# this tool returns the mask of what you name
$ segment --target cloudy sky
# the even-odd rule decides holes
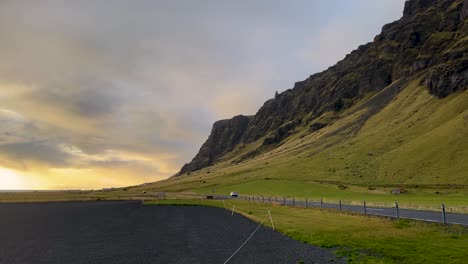
[[[101,0],[95,1],[1,0],[0,8],[0,189],[62,189],[95,188],[135,184],[162,179],[174,174],[183,164],[192,158],[208,135],[213,121],[241,114],[254,114],[261,104],[276,93],[292,87],[293,83],[333,64],[359,45],[371,41],[384,24],[401,18],[404,0],[329,0],[317,1],[247,0],[233,1],[215,0],[139,1]]]

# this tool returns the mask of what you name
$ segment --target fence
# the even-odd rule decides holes
[[[294,197],[278,196],[245,195],[234,198],[229,196],[212,194],[209,195],[189,193],[167,193],[165,198],[191,198],[204,199],[202,198],[223,200],[232,199],[239,199],[251,202],[275,204],[286,206],[300,207],[307,208],[311,207],[329,209],[359,213],[367,215],[374,215],[398,219],[402,218],[406,219],[410,219],[447,224],[459,224],[468,226],[468,214],[464,214],[458,213],[462,207],[464,212],[468,211],[466,207],[461,206],[455,207],[449,206],[442,204],[439,208],[429,207],[423,205],[403,204],[398,202],[390,203],[361,201],[361,202],[342,200],[316,199],[298,198]],[[429,208],[432,210],[427,210]]]
[[[342,200],[332,201],[324,201],[324,199],[315,200],[306,198],[300,199],[293,197],[252,195],[241,196],[237,199],[242,199],[251,202],[277,204],[286,206],[301,207],[307,208],[310,207],[316,207],[330,209],[335,209],[341,211],[347,211],[369,215],[375,215],[389,217],[398,219],[402,218],[419,220],[433,222],[439,222],[445,225],[449,223],[457,224],[468,225],[468,215],[464,214],[454,214],[445,204],[441,204],[439,211],[418,210],[415,208],[402,208],[400,203],[396,202],[390,207],[387,202],[384,204],[388,206],[382,206],[383,203],[370,203],[366,201],[363,201],[359,204],[352,202]]]

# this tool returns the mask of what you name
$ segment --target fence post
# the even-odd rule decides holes
[[[321,198],[320,201],[320,206],[323,207],[323,198]]]
[[[399,206],[398,202],[395,202],[396,210],[396,215],[397,219],[400,219],[399,210]]]
[[[306,208],[308,208],[308,199],[306,198],[305,200]]]
[[[269,195],[268,199],[268,203],[271,203],[271,197]]]
[[[286,199],[287,198],[283,197],[283,204],[286,205]]]
[[[447,223],[446,219],[446,215],[445,204],[442,204],[442,210],[443,220],[443,224],[446,225]]]
[[[342,202],[343,201],[339,200],[339,210],[342,211]]]
[[[367,214],[366,201],[363,201],[364,213],[366,216]]]
[[[275,196],[275,201],[278,202],[278,198],[279,197]]]
[[[262,194],[262,204],[264,201],[264,196]]]

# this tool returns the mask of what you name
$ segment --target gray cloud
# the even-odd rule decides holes
[[[0,154],[8,155],[11,161],[15,161],[15,165],[21,168],[27,169],[26,161],[31,161],[43,163],[48,166],[55,166],[62,167],[70,165],[67,160],[71,156],[59,150],[53,143],[45,141],[32,141],[30,142],[23,142],[6,144],[0,145]]]
[[[118,105],[122,104],[123,100],[118,93],[113,93],[112,89],[109,89],[110,84],[95,82],[89,82],[85,84],[78,82],[74,84],[81,88],[79,89],[64,90],[42,89],[33,91],[31,94],[27,94],[26,97],[33,98],[38,104],[49,105],[57,105],[57,108],[63,109],[63,111],[68,111],[80,116],[94,118],[98,118],[102,116],[108,117],[110,115],[117,109]]]

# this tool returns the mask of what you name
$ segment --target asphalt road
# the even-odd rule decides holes
[[[244,217],[219,208],[192,206],[145,206],[138,202],[79,202],[0,204],[0,264],[90,264],[95,263],[99,264],[192,263],[224,263],[239,247],[259,225]],[[310,263],[345,263],[336,257],[330,250],[298,242],[262,226],[237,254],[227,263],[296,263],[300,260]]]
[[[442,211],[438,212],[406,209],[399,208],[399,218],[411,219],[429,222],[443,223],[443,216]],[[364,205],[348,205],[342,204],[342,210],[352,212],[389,217],[397,218],[397,212],[396,208],[372,207],[367,206],[364,212]],[[468,226],[468,214],[446,213],[446,222],[449,224],[456,224]],[[318,207],[339,209],[339,204],[335,204],[315,202],[308,202],[307,206],[312,207]],[[291,206],[293,205],[293,200],[289,198],[284,202],[284,198],[278,199],[279,203]],[[294,202],[294,206],[306,207],[306,201],[299,200]],[[256,201],[264,202],[268,202],[268,198],[264,199],[260,198]],[[273,199],[269,201],[273,202]]]

